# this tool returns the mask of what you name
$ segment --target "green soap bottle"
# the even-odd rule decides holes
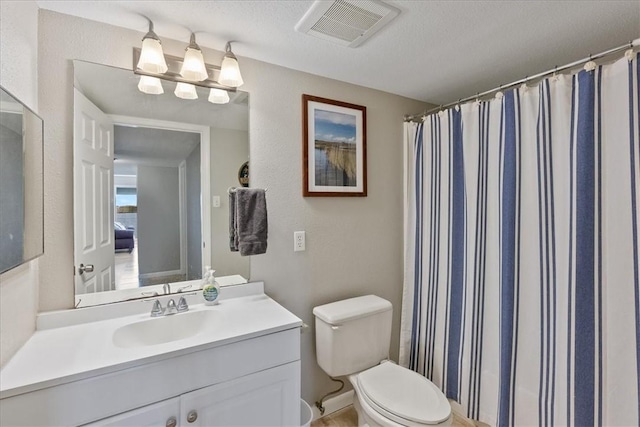
[[[207,266],[207,270],[204,276],[202,289],[203,291],[203,296],[205,301],[205,305],[214,305],[218,304],[219,296],[220,292],[220,288],[215,279],[214,272],[216,271]]]

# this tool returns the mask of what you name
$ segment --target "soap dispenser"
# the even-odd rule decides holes
[[[204,275],[202,288],[205,305],[214,305],[218,304],[219,294],[220,289],[215,279],[214,274],[215,270],[213,270],[208,267],[208,271]]]

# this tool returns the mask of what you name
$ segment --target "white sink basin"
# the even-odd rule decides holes
[[[191,337],[203,331],[209,322],[213,321],[218,315],[215,311],[207,310],[193,311],[155,318],[128,324],[117,329],[113,334],[113,342],[116,346],[125,348],[134,347],[149,346],[176,341]]]

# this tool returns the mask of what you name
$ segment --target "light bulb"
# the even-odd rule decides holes
[[[194,81],[202,81],[208,79],[208,74],[205,65],[203,55],[201,50],[195,41],[195,34],[192,33],[190,43],[186,50],[181,70],[180,75],[186,79]]]
[[[242,85],[243,81],[237,60],[231,49],[230,43],[227,43],[226,49],[226,53],[222,61],[220,75],[218,81],[220,84],[231,87],[238,87]]]
[[[166,72],[168,69],[161,44],[160,40],[153,30],[153,25],[150,21],[149,32],[144,37],[142,41],[142,47],[137,67],[142,70],[151,73],[161,74]]]
[[[164,92],[160,79],[155,77],[145,76],[141,76],[138,86],[138,89],[142,92],[148,94],[153,94],[157,95],[159,94],[163,94]]]
[[[175,89],[174,94],[178,97],[182,99],[186,99],[190,100],[197,99],[198,97],[195,86],[188,83],[178,82]]]
[[[208,101],[215,104],[224,104],[228,103],[230,99],[228,94],[227,91],[219,89],[212,88],[210,91],[209,98],[208,96]]]

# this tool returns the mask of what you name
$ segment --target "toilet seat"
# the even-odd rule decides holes
[[[450,404],[444,395],[431,381],[417,373],[389,362],[386,362],[369,369],[357,375],[357,381],[363,400],[377,412],[384,417],[405,426],[418,424],[427,425],[439,424],[448,419],[451,414]]]

